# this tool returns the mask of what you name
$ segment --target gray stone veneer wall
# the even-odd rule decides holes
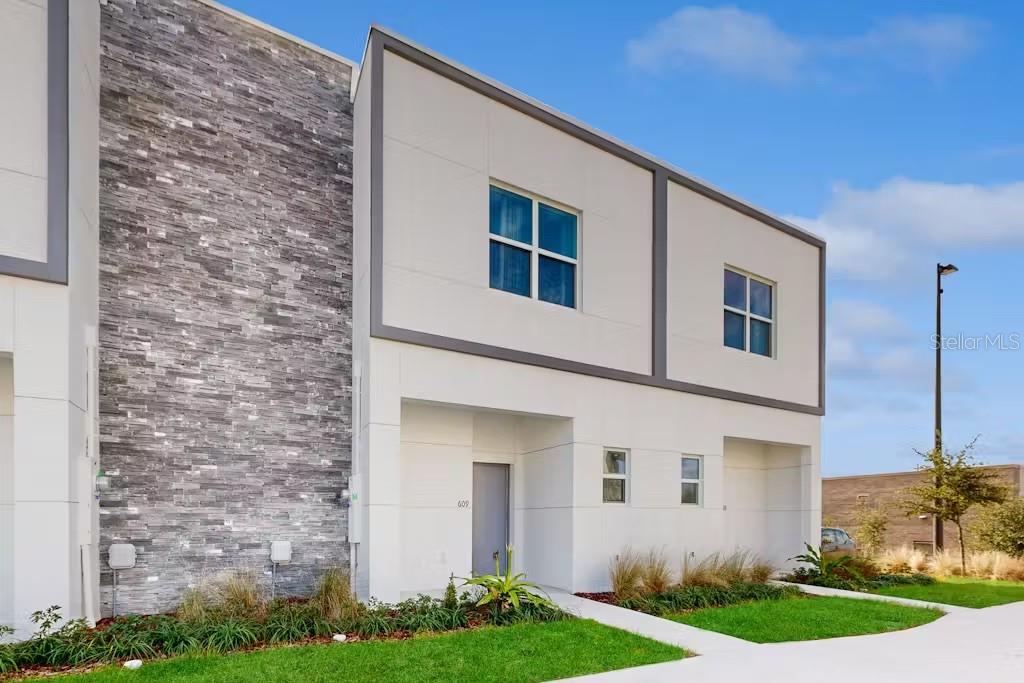
[[[348,564],[347,513],[338,498],[350,472],[352,115],[349,65],[193,0],[109,0],[102,6],[100,266],[101,520],[102,612],[110,614],[111,580],[105,552],[111,542],[128,541],[139,547],[138,567],[119,575],[119,607],[127,611],[150,612],[173,608],[185,586],[224,569],[255,568],[270,580],[269,541],[292,540],[295,561],[279,571],[279,594],[308,591],[323,566]]]

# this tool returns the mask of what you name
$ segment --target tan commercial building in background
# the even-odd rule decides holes
[[[844,529],[853,535],[857,527],[856,512],[859,505],[875,506],[882,505],[888,509],[887,547],[895,547],[905,545],[932,552],[932,529],[933,521],[931,516],[906,515],[900,506],[901,491],[918,483],[923,475],[919,471],[822,478],[823,526],[836,526]],[[1024,464],[984,466],[999,473],[1018,497],[1024,495]],[[944,528],[945,548],[957,547],[957,531],[955,525],[947,523]]]

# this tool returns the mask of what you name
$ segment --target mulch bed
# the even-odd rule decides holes
[[[607,604],[618,606],[618,602],[615,597],[615,594],[611,592],[599,592],[593,593],[580,592],[573,594],[579,597]]]

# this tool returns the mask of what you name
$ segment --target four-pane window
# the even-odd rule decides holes
[[[727,268],[724,271],[724,342],[726,346],[768,357],[773,357],[774,297],[774,286],[762,278]]]
[[[572,308],[576,308],[578,214],[555,206],[548,202],[491,184],[490,189],[490,287],[496,289]]]

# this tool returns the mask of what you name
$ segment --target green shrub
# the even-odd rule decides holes
[[[1012,498],[1006,502],[982,510],[972,529],[972,533],[983,549],[1002,552],[1014,558],[1024,558],[1024,498]]]
[[[218,601],[210,601],[209,594],[201,590],[187,594],[182,604],[192,601],[192,607],[173,615],[121,616],[98,628],[89,628],[83,620],[74,620],[57,627],[61,620],[58,606],[35,613],[36,633],[28,641],[0,645],[0,677],[30,667],[63,667],[211,651],[221,653],[267,643],[273,644],[299,641],[341,633],[354,633],[363,638],[385,637],[398,632],[439,632],[468,627],[474,612],[483,612],[487,608],[476,606],[465,593],[460,600],[451,590],[444,601],[422,596],[393,605],[372,601],[364,608],[351,597],[345,575],[326,572],[314,598],[306,602],[280,599],[265,605],[250,584],[231,587],[227,581],[220,585],[226,590]],[[492,621],[503,624],[525,621],[547,621],[569,617],[545,600],[521,599],[518,608],[511,608],[511,597],[508,606]],[[529,584],[510,574],[499,578],[513,586],[513,590],[528,590]],[[243,604],[253,607],[253,613],[240,613]],[[327,619],[323,614],[340,614],[339,618]],[[11,629],[3,629],[0,636],[11,635]],[[344,590],[337,584],[341,578]]]
[[[923,573],[915,573],[911,574],[880,574],[868,583],[873,588],[878,588],[897,585],[931,585],[937,581],[931,576]]]
[[[454,574],[451,574],[445,590],[442,602],[444,607],[450,610],[458,609],[459,605],[459,601],[457,595],[456,588],[454,584]]]
[[[730,586],[678,586],[663,593],[646,595],[621,601],[619,606],[659,616],[666,614],[710,607],[717,607],[751,601],[781,599],[791,597],[799,593],[797,588],[753,583],[737,583]]]
[[[319,609],[310,605],[298,604],[290,604],[282,600],[272,602],[268,607],[267,617],[262,629],[262,640],[271,643],[283,643],[303,640],[320,634],[321,630],[320,625]]]
[[[205,648],[218,652],[225,652],[251,646],[258,642],[259,628],[252,622],[247,620],[235,618],[228,618],[221,621],[210,623],[207,627],[203,644]]]
[[[537,607],[547,607],[555,609],[553,603],[540,593],[539,587],[525,579],[525,573],[513,573],[513,549],[510,544],[506,549],[506,569],[503,575],[500,568],[500,556],[495,552],[495,574],[479,576],[466,579],[464,585],[477,587],[483,589],[483,595],[476,603],[477,607],[490,605],[493,621],[497,622],[501,620],[504,612],[510,609],[518,611],[525,604],[531,604]]]

